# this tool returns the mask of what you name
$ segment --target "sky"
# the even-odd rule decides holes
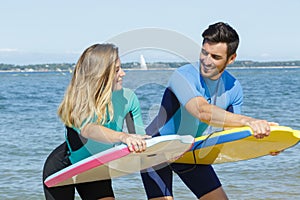
[[[75,63],[84,49],[95,43],[106,43],[116,37],[139,30],[157,29],[189,40],[200,47],[202,41],[201,34],[210,24],[221,21],[228,23],[237,31],[240,37],[240,43],[237,60],[268,61],[287,61],[300,60],[300,0],[253,0],[249,1],[235,0],[216,0],[212,1],[190,0],[90,0],[50,0],[46,1],[34,0],[21,1],[17,0],[0,0],[0,63],[25,65],[30,64],[57,63]],[[139,59],[139,54],[144,54],[146,62],[176,60],[178,54],[174,57],[168,52],[154,51],[142,51],[137,53],[128,53],[120,59],[124,62]],[[131,37],[127,37],[127,42],[134,43],[140,39],[155,43],[155,39],[159,42],[173,38],[174,45],[183,45],[184,39],[177,41],[176,37],[159,37],[154,34],[131,34]],[[123,42],[115,44],[121,49],[126,49]],[[195,49],[189,49],[197,54]],[[158,43],[157,49],[161,48]]]

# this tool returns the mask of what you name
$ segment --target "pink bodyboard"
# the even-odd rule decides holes
[[[123,176],[143,170],[164,163],[175,160],[189,150],[194,142],[194,138],[191,136],[168,135],[166,136],[159,136],[146,140],[147,146],[146,152],[138,153],[131,153],[128,148],[127,145],[123,144],[117,146],[89,157],[63,169],[53,174],[46,178],[45,183],[48,187],[52,187],[72,184],[102,180]]]

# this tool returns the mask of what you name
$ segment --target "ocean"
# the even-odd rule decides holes
[[[0,172],[0,199],[33,200],[39,200],[44,199],[42,185],[42,170],[45,159],[54,148],[64,141],[64,127],[57,116],[56,111],[71,77],[71,73],[57,72],[1,72],[0,77]],[[234,199],[259,199],[263,200],[270,199],[300,199],[300,143],[276,156],[266,156],[250,160],[231,163],[213,165],[229,198]],[[280,69],[229,69],[240,81],[244,90],[244,100],[243,113],[250,116],[276,122],[281,125],[300,130],[300,68],[291,69],[284,68]],[[153,119],[159,106],[163,91],[172,70],[128,70],[123,82],[124,86],[135,90],[140,100],[144,121],[146,125]],[[116,199],[142,200],[146,198],[139,173],[114,179],[113,183]],[[174,196],[176,200],[197,199],[175,175],[173,184]]]

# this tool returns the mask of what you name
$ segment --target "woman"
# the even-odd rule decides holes
[[[122,87],[122,79],[126,73],[122,70],[117,47],[111,44],[95,44],[85,50],[76,64],[73,76],[58,110],[58,114],[66,127],[66,141],[58,147],[50,154],[45,163],[43,173],[43,181],[50,175],[62,169],[83,159],[112,147],[117,143],[126,143],[130,151],[139,152],[145,151],[146,143],[144,139],[149,138],[149,136],[143,135],[129,134],[122,132],[124,119],[128,119],[130,115],[132,120],[126,120],[129,132],[141,134],[145,134],[138,100],[135,94],[130,90]],[[82,199],[103,199],[107,200],[114,199],[114,194],[112,189],[111,180],[109,180],[91,182],[50,188],[44,185],[44,190],[46,199],[74,199],[75,187]]]

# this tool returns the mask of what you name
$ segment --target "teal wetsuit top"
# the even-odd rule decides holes
[[[122,131],[125,118],[126,118],[126,122],[128,129],[130,133],[145,134],[144,126],[143,124],[139,101],[137,97],[133,91],[127,88],[123,88],[122,90],[114,91],[112,94],[112,100],[114,112],[114,116],[111,121],[103,125],[108,128],[112,129],[116,131]],[[112,147],[117,144],[111,144],[99,142],[91,139],[87,139],[87,142],[79,149],[75,151],[72,151],[69,144],[68,139],[66,139],[69,149],[69,158],[72,164],[73,164],[83,159],[108,149]],[[78,134],[80,134],[80,130],[73,127],[74,131],[75,129]],[[97,119],[93,120],[96,121]]]

